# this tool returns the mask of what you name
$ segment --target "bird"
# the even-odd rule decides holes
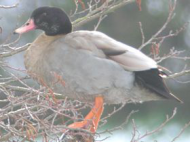
[[[43,31],[31,44],[26,51],[24,57],[24,63],[27,71],[30,76],[46,87],[51,88],[54,92],[59,93],[68,98],[84,102],[92,102],[94,105],[91,110],[82,121],[72,123],[67,127],[74,128],[86,129],[93,133],[95,133],[98,127],[99,122],[104,109],[104,104],[136,103],[141,103],[146,101],[167,100],[175,100],[179,102],[183,102],[171,93],[164,81],[164,72],[162,71],[154,60],[139,50],[126,44],[116,40],[99,31],[93,31],[83,30],[73,31],[71,21],[67,14],[61,8],[45,6],[46,7],[39,7],[33,11],[28,21],[22,26],[14,31],[15,34],[21,34],[38,29]],[[88,123],[90,119],[92,123]]]

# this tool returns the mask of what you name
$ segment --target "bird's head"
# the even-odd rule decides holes
[[[62,10],[58,8],[52,7],[40,7],[33,11],[32,15],[31,16],[27,22],[21,27],[15,30],[14,34],[15,33],[21,34],[32,30],[39,29],[43,30],[44,31],[46,35],[52,36],[57,35],[70,33],[72,30],[72,26],[69,18],[66,13]]]

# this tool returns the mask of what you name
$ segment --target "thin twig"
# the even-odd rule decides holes
[[[190,74],[190,70],[183,70],[183,71],[176,73],[173,74],[166,77],[168,79],[172,78],[176,78],[182,76],[189,74]]]
[[[138,137],[135,141],[136,142],[143,140],[142,139],[155,133],[158,132],[163,129],[164,125],[165,127],[166,125],[169,121],[173,119],[177,112],[177,108],[174,108],[172,115],[169,117],[167,114],[166,119],[160,126],[159,126],[153,130],[145,133],[144,135]]]
[[[0,58],[10,57],[11,56],[21,52],[24,51],[29,47],[30,43],[27,43],[26,45],[16,48],[18,49],[13,50],[10,52],[0,53]]]
[[[0,5],[0,8],[8,9],[17,7],[19,5],[20,1],[20,0],[18,2],[10,6]]]
[[[178,135],[174,138],[173,139],[171,142],[173,142],[177,140],[184,132],[190,125],[190,122],[189,122],[186,124],[185,125],[181,130]]]
[[[169,12],[168,18],[167,19],[163,26],[147,41],[139,47],[139,50],[141,50],[146,46],[151,43],[152,43],[152,42],[160,33],[164,31],[164,28],[165,30],[168,24],[169,24],[172,19],[174,15],[174,11],[176,7],[177,0],[174,0],[173,4],[171,1],[169,2],[171,5]]]
[[[74,28],[80,27],[81,26],[95,19],[96,19],[102,15],[107,15],[107,14],[112,12],[126,5],[127,4],[128,4],[135,1],[136,0],[125,0],[121,2],[110,7],[105,9],[104,9],[102,12],[100,8],[100,11],[97,13],[93,14],[89,14],[81,18],[79,18],[76,20],[72,22]]]
[[[99,18],[98,23],[95,25],[94,30],[95,32],[97,30],[100,24],[107,16],[108,15],[101,15]]]
[[[139,24],[141,34],[142,40],[142,46],[144,44],[145,40],[144,32],[142,27],[142,23],[140,21]]]

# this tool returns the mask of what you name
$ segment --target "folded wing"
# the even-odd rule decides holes
[[[149,57],[144,54],[140,51],[134,48],[122,43],[115,40],[104,34],[100,32],[92,31],[80,31],[72,33],[72,36],[74,37],[70,38],[76,42],[73,42],[73,46],[74,48],[76,44],[78,48],[89,50],[93,52],[95,54],[94,55],[102,57],[102,53],[99,51],[102,51],[105,55],[106,56],[112,60],[113,60],[122,65],[126,70],[131,71],[140,71],[147,70],[153,68],[157,68],[157,65],[155,61]],[[97,51],[98,49],[98,53]]]
[[[122,43],[115,40],[102,33],[93,31],[92,32],[88,31],[77,31],[79,32],[74,32],[73,35],[72,39],[77,42],[77,48],[85,49],[91,51],[92,51],[93,55],[98,57],[105,58],[112,60],[121,65],[125,70],[134,72],[135,74],[135,82],[139,85],[145,88],[146,88],[152,92],[163,97],[163,98],[174,99],[178,101],[180,101],[179,99],[169,92],[161,76],[161,72],[157,69],[157,63],[152,59],[144,54],[140,51],[134,48]]]

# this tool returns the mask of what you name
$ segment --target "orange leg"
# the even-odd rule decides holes
[[[73,128],[81,128],[89,130],[93,133],[95,133],[98,127],[99,122],[104,108],[103,103],[103,98],[100,96],[95,98],[95,103],[93,108],[92,109],[84,119],[84,120],[80,122],[76,122],[68,126],[68,127]]]

